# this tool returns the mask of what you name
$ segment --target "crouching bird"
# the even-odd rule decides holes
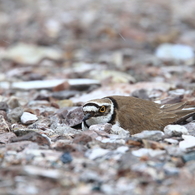
[[[83,105],[84,118],[82,122],[82,129],[84,130],[88,129],[92,125],[96,124],[111,123],[112,125],[116,125],[124,129],[129,131],[131,135],[140,132],[144,130],[163,130],[164,127],[169,124],[173,124],[180,123],[184,121],[188,118],[195,114],[195,105],[193,106],[186,105],[186,103],[184,102],[173,104],[158,104],[154,102],[146,100],[136,98],[128,96],[108,96],[110,97],[105,97],[101,99],[97,99],[91,100],[87,102]]]

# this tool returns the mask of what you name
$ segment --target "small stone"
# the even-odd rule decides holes
[[[10,140],[13,142],[28,141],[30,141],[38,143],[40,145],[44,145],[42,146],[46,145],[50,146],[51,141],[49,137],[48,138],[45,134],[41,134],[36,132],[31,132],[27,134],[20,137],[17,137]]]
[[[183,161],[186,162],[193,160],[195,160],[195,152],[189,152],[191,153],[184,154],[182,157]]]
[[[69,152],[64,152],[66,153],[63,153],[61,157],[60,158],[60,159],[64,164],[69,163],[72,161],[72,157]]]
[[[107,123],[103,124],[99,124],[91,125],[89,128],[90,131],[104,131],[110,133],[112,126],[111,124]]]
[[[52,126],[52,130],[53,130],[55,134],[59,135],[63,135],[72,136],[81,132],[81,131],[75,129],[68,126],[69,125],[64,124],[61,124],[57,125],[54,129]]]
[[[89,136],[93,139],[97,138],[99,136],[99,132],[88,130],[86,130],[81,133],[86,134]]]
[[[68,99],[80,93],[78,92],[80,91],[72,90],[65,90],[63,91],[57,91],[52,93],[52,97],[56,99],[61,100]]]
[[[184,140],[179,143],[179,148],[183,150],[183,151],[187,151],[189,149],[195,147],[195,137],[190,135],[182,135],[182,137]]]
[[[73,143],[85,145],[89,142],[93,140],[92,139],[89,135],[85,134],[77,134],[74,138],[74,139]]]
[[[166,145],[162,143],[155,141],[144,139],[142,141],[144,145],[144,148],[150,148],[156,150],[157,149],[164,150],[164,149]]]
[[[119,147],[114,151],[117,153],[121,153],[122,154],[126,153],[129,149],[129,147],[125,146],[121,146]]]
[[[62,91],[66,92],[70,87],[69,83],[66,81],[58,85],[53,88],[53,92],[57,92]],[[66,99],[65,97],[64,99]]]
[[[154,130],[156,131],[145,130],[145,131],[140,132],[142,133],[138,133],[131,136],[134,137],[141,139],[147,139],[155,141],[161,140],[164,136],[164,133],[162,131]]]
[[[41,168],[37,166],[30,165],[26,165],[21,168],[23,169],[22,172],[23,172],[27,175],[32,176],[30,177],[34,176],[37,177],[39,176],[43,178],[47,178],[51,179],[56,180],[62,177],[62,171],[55,169],[43,168],[42,166]]]
[[[195,122],[193,121],[189,123],[185,125],[183,125],[187,128],[189,135],[195,136]]]
[[[190,60],[194,58],[194,52],[192,47],[186,45],[178,44],[161,44],[157,49],[155,53],[155,55],[159,58],[163,59],[164,60],[180,60],[185,61]]]
[[[67,81],[70,85],[70,87],[75,88],[79,88],[77,89],[84,87],[82,86],[87,87],[95,85],[99,85],[100,83],[99,81],[91,79],[67,79],[69,80],[63,79],[57,79],[53,80],[42,80],[30,81],[16,82],[12,83],[12,86],[10,86],[14,89],[26,90],[41,89],[50,89],[62,83]]]
[[[28,112],[23,112],[23,113],[20,119],[22,120],[20,121],[24,124],[31,124],[39,119],[38,118],[35,114],[32,114]]]
[[[110,132],[118,135],[122,138],[128,138],[130,135],[129,131],[126,130],[116,125],[113,125],[111,130],[112,131]]]
[[[126,139],[126,144],[128,145],[137,146],[141,146],[142,144],[142,140],[138,138],[134,137],[130,137]]]
[[[4,133],[10,131],[10,128],[8,124],[4,118],[3,115],[0,115],[0,133]]]
[[[81,123],[84,116],[83,112],[82,107],[74,107],[72,108],[68,108],[60,109],[57,114],[58,114],[58,116],[62,122],[63,123],[64,123],[69,126],[72,127]]]
[[[101,157],[105,155],[109,152],[111,152],[109,150],[100,148],[95,148],[90,150],[89,150],[85,153],[86,157],[87,157],[92,160],[94,160]]]
[[[164,171],[167,176],[172,176],[180,174],[179,173],[179,168],[175,167],[173,167],[173,165],[169,163],[166,163],[163,167]]]
[[[181,136],[182,134],[184,135],[188,134],[188,130],[183,126],[179,125],[167,125],[164,129],[164,131],[165,135],[170,136]]]
[[[173,139],[169,138],[165,139],[164,140],[164,141],[171,144],[176,145],[178,144],[178,140]]]
[[[21,107],[17,107],[15,108],[8,113],[7,116],[9,120],[13,123],[15,122],[19,122],[21,117],[23,113],[23,108]]]
[[[83,145],[79,145],[70,143],[65,140],[58,140],[58,141],[52,144],[52,146],[55,150],[59,151],[68,152],[74,152],[79,151],[80,155],[81,153],[83,154],[82,152],[86,150]]]
[[[6,112],[8,111],[8,104],[5,102],[0,102],[0,110],[2,110]]]
[[[97,173],[97,172],[89,170],[85,170],[80,176],[80,180],[83,182],[87,183],[88,182],[97,182],[95,181],[100,182],[101,178]]]
[[[109,78],[112,78],[112,82],[115,83],[127,83],[131,82],[133,83],[135,82],[135,78],[130,75],[130,74],[123,72],[116,70],[118,71],[112,70],[101,70],[93,69],[95,70],[91,71],[90,70],[89,77],[94,79],[94,78],[101,81],[102,80]]]
[[[145,156],[149,156],[153,157],[159,155],[161,155],[167,153],[163,150],[155,150],[146,148],[142,148],[137,150],[132,151],[132,154],[135,156],[140,157]]]
[[[131,95],[134,97],[138,98],[143,99],[149,100],[149,95],[148,94],[149,92],[145,89],[139,89],[134,91],[133,91]]]
[[[112,143],[125,144],[125,138],[120,136],[120,135],[111,134],[107,134],[107,133],[103,131],[99,131],[98,134],[99,135],[101,135],[97,137],[96,140],[101,141],[103,143]],[[102,132],[105,134],[100,133]],[[95,132],[97,132],[96,130]]]
[[[177,146],[167,145],[165,148],[165,149],[168,155],[169,154],[170,156],[179,157],[183,155],[185,153],[181,150],[182,149]]]
[[[6,133],[0,134],[0,142],[3,143],[8,143],[10,140],[11,139],[17,136],[12,132],[10,132]]]
[[[59,106],[59,107],[63,109],[65,107],[73,107],[73,102],[71,100],[67,99],[65,99],[57,101],[57,103]]]
[[[26,64],[31,65],[39,63],[43,58],[49,58],[54,60],[58,60],[62,59],[62,52],[58,50],[48,47],[39,46],[30,44],[19,43],[15,45],[13,45],[7,49],[7,51],[1,58],[12,60],[20,64]]]
[[[129,170],[130,169],[132,165],[140,163],[139,162],[139,158],[138,158],[134,155],[133,155],[131,151],[128,152],[123,154],[121,157],[119,164],[119,173],[120,175],[123,174],[121,175],[125,174],[126,172],[126,170]],[[125,173],[122,172],[125,171],[125,172]]]
[[[13,97],[10,98],[7,103],[10,109],[13,109],[20,106],[20,104],[18,100],[18,98],[13,96]]]

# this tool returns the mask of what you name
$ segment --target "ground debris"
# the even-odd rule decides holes
[[[88,130],[82,131],[82,124],[84,116],[82,106],[86,101],[113,95],[125,95],[157,102],[164,105],[185,102],[189,106],[195,106],[195,64],[193,48],[195,48],[194,1],[163,1],[159,0],[137,1],[102,1],[77,0],[67,1],[13,1],[0,1],[0,23],[1,27],[0,36],[0,194],[51,195],[149,195],[188,195],[194,194],[195,188],[195,115],[178,124],[172,124],[165,127],[163,131],[146,129],[140,133],[134,135],[118,126],[111,123],[91,125]],[[144,121],[145,115],[140,116],[140,121]],[[137,114],[142,112],[141,107]]]

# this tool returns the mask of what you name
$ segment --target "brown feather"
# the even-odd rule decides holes
[[[120,121],[120,126],[125,129],[130,131],[131,134],[139,133],[143,130],[163,130],[164,127],[169,124],[177,123],[181,122],[186,119],[195,114],[195,110],[181,110],[185,108],[191,108],[188,106],[186,106],[186,103],[167,104],[165,105],[158,104],[150,101],[126,96],[113,96],[109,97],[106,97],[114,100],[116,101],[118,105],[118,109],[115,110],[117,114],[116,115],[116,121]]]

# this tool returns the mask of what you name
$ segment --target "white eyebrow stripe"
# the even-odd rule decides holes
[[[94,106],[85,106],[84,108],[83,106],[83,111],[86,111],[91,112],[92,111],[97,112],[98,110],[98,108]]]
[[[99,103],[93,102],[96,104],[98,104],[96,105],[100,107],[103,106],[110,106],[110,104],[108,103],[101,103],[97,102]]]

